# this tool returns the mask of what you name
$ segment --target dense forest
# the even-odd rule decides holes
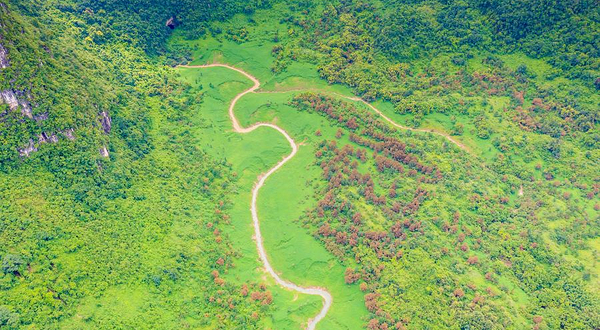
[[[0,257],[1,261],[0,328],[175,328],[184,325],[252,328],[268,308],[270,292],[257,281],[235,284],[226,283],[218,276],[232,266],[235,253],[220,232],[220,224],[227,219],[227,201],[235,179],[229,165],[204,154],[191,132],[189,105],[198,102],[157,59],[148,55],[155,46],[139,36],[161,32],[163,45],[167,34],[162,20],[150,32],[148,24],[131,25],[124,34],[116,13],[67,1],[57,4],[24,1],[0,4],[0,42],[6,54],[7,67],[1,69],[1,90],[12,94],[19,100],[14,109],[8,101],[2,104],[0,174]],[[99,306],[129,299],[127,304],[146,311],[131,312],[121,306]],[[191,293],[202,293],[191,300],[173,298]],[[193,317],[182,322],[179,313],[186,309]]]
[[[221,46],[214,62],[237,58],[239,49],[257,47],[256,55],[239,62],[276,82],[299,81],[279,107],[309,120],[301,147],[310,149],[311,164],[305,170],[317,175],[303,184],[313,190],[294,223],[346,270],[338,278],[363,298],[358,304],[366,312],[359,322],[368,329],[600,329],[600,176],[600,134],[597,127],[600,107],[600,13],[597,1],[499,0],[364,0],[186,0],[182,1],[62,0],[50,1],[0,0],[0,329],[142,328],[277,329],[276,318],[299,312],[284,303],[282,289],[256,271],[252,279],[228,275],[245,266],[242,253],[228,233],[237,221],[250,223],[249,215],[234,219],[232,208],[250,202],[240,196],[246,166],[213,151],[221,143],[197,133],[203,127],[216,127],[207,114],[208,95],[235,85],[213,82],[199,73],[196,84],[182,79],[176,66],[199,59],[212,41]],[[361,101],[372,103],[403,125],[390,125]],[[352,97],[310,87],[305,81],[352,92]]]
[[[425,162],[420,158],[431,158],[414,151],[432,148],[405,144],[410,139],[394,137],[398,133],[374,117],[361,114],[355,107],[315,94],[301,94],[292,101],[302,111],[319,111],[340,127],[337,137],[347,134],[354,144],[338,145],[336,141],[323,141],[316,152],[317,165],[321,167],[326,184],[318,194],[321,198],[315,209],[307,213],[305,221],[333,254],[347,261],[346,284],[358,284],[365,293],[365,304],[374,317],[368,323],[369,329],[405,328],[458,328],[495,329],[520,328],[523,319],[543,324],[544,328],[560,328],[567,324],[574,328],[595,327],[598,321],[597,306],[581,278],[569,276],[574,270],[546,249],[533,212],[544,207],[539,197],[553,198],[534,188],[536,193],[512,202],[508,196],[515,193],[514,181],[468,161],[451,162],[453,154],[433,150],[436,155],[448,154],[449,159],[439,163],[453,165],[440,168],[434,163]],[[529,304],[527,312],[511,308],[507,302],[517,297],[519,292],[535,297]],[[412,320],[406,315],[421,315]]]

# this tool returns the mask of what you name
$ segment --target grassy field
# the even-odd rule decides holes
[[[236,115],[244,127],[256,122],[273,122],[287,131],[301,146],[297,156],[271,177],[261,191],[259,198],[259,215],[266,248],[273,266],[284,278],[301,285],[323,286],[332,293],[334,302],[327,316],[318,327],[322,329],[353,329],[361,327],[367,314],[361,293],[357,286],[349,286],[344,283],[344,268],[296,220],[316,202],[311,182],[319,178],[320,170],[314,166],[314,145],[324,139],[334,139],[337,128],[330,126],[324,118],[315,114],[299,113],[287,104],[298,90],[315,90],[353,96],[349,89],[339,85],[329,85],[320,79],[315,68],[306,63],[293,63],[283,74],[273,75],[269,69],[271,62],[270,50],[273,44],[265,40],[253,40],[240,45],[228,40],[218,41],[209,37],[204,40],[188,42],[196,50],[192,64],[227,63],[243,69],[259,79],[263,93],[248,94],[236,105]],[[271,167],[289,151],[286,141],[275,131],[263,127],[247,135],[233,133],[227,111],[228,102],[238,93],[252,85],[242,75],[225,68],[194,69],[180,68],[181,77],[194,86],[197,92],[206,92],[198,120],[199,136],[213,156],[224,158],[232,164],[240,179],[239,189],[232,212],[230,236],[243,256],[237,263],[237,270],[231,277],[245,280],[261,276],[272,283],[260,270],[255,245],[250,239],[253,234],[249,209],[251,188],[259,174]],[[276,311],[273,316],[273,327],[279,329],[295,329],[318,311],[321,302],[313,297],[298,297],[277,289],[275,297]],[[400,117],[386,104],[377,104],[388,115],[395,119]],[[322,137],[315,137],[315,130],[321,130]],[[356,106],[369,110],[359,102],[355,102]],[[265,93],[271,91],[288,91],[284,93]],[[343,137],[341,142],[348,143],[347,137]]]
[[[235,272],[228,274],[229,278],[242,280],[263,278],[267,282],[271,281],[261,270],[255,245],[252,240],[253,232],[249,210],[250,200],[250,191],[257,175],[265,171],[288,151],[287,143],[277,132],[262,128],[250,135],[241,135],[233,132],[226,108],[229,101],[238,93],[251,85],[242,75],[224,68],[213,68],[204,70],[194,69],[182,69],[182,78],[192,82],[198,88],[204,88],[206,96],[201,106],[201,115],[197,120],[198,129],[197,133],[208,152],[231,163],[239,178],[238,190],[231,214],[231,227],[228,233],[235,247],[243,255],[236,262]],[[320,299],[309,297],[296,297],[290,292],[279,290],[273,284],[275,306],[283,306],[287,308],[275,311],[273,323],[264,326],[269,327],[297,328],[299,324],[317,312],[320,306]]]
[[[210,36],[189,42],[176,34],[170,42],[185,45],[193,49],[193,61],[189,64],[224,63],[240,68],[258,78],[261,83],[260,93],[248,94],[237,103],[236,115],[243,127],[258,122],[272,122],[286,130],[301,146],[297,155],[269,179],[259,195],[258,209],[266,249],[274,269],[286,279],[303,286],[323,286],[333,295],[333,305],[327,316],[319,325],[319,329],[354,329],[363,326],[367,315],[362,293],[357,286],[348,286],[343,282],[345,266],[340,264],[298,221],[304,211],[315,205],[314,187],[311,183],[319,178],[320,170],[314,166],[314,145],[324,139],[333,139],[337,129],[329,125],[323,117],[298,111],[287,105],[298,90],[313,90],[352,96],[350,89],[340,85],[330,85],[320,78],[315,66],[309,63],[292,62],[283,73],[275,74],[271,71],[274,58],[271,54],[273,36],[281,33],[282,28],[272,22],[272,17],[255,15],[256,24],[248,24],[250,39],[240,44],[220,36],[218,40]],[[266,171],[290,151],[285,139],[273,130],[263,127],[247,135],[234,133],[227,112],[228,103],[238,93],[251,86],[251,82],[240,74],[226,68],[190,69],[178,69],[182,79],[192,85],[195,93],[205,93],[197,120],[198,134],[203,148],[213,155],[232,164],[239,177],[238,189],[231,212],[231,226],[227,234],[232,238],[235,249],[242,252],[234,271],[227,275],[232,280],[245,280],[263,278],[274,292],[274,312],[266,327],[278,329],[297,329],[319,311],[322,302],[316,297],[300,296],[276,287],[274,283],[262,270],[252,238],[253,232],[249,208],[251,189],[258,175]],[[486,162],[493,162],[499,152],[492,142],[498,135],[493,131],[488,139],[477,138],[474,119],[466,115],[453,119],[464,126],[464,134],[455,138],[468,146],[474,156]],[[451,132],[453,124],[451,117],[440,112],[424,116],[420,128]],[[397,123],[410,126],[412,115],[398,114],[391,103],[378,101],[372,104]],[[490,108],[490,113],[501,112],[510,102],[509,97],[490,97],[485,100],[473,98],[473,102]],[[523,133],[514,126],[492,115],[487,118],[493,127],[520,133],[517,138],[533,138],[533,133]],[[541,80],[548,70],[541,61],[531,60],[527,64]],[[512,162],[534,172],[535,164],[544,163],[543,159],[516,159]],[[515,287],[518,304],[524,305],[528,297]],[[481,58],[477,57],[469,61],[469,70],[478,70]],[[241,14],[228,24],[242,26],[247,18]],[[508,55],[502,58],[511,67],[517,65],[514,56]],[[586,250],[573,258],[584,260],[589,256]],[[508,280],[500,277],[500,282],[511,288]],[[436,137],[432,141],[444,143],[444,138]],[[321,137],[314,136],[317,129],[323,133]],[[348,143],[347,137],[342,137],[340,143]],[[354,103],[359,107],[371,111],[358,102]],[[261,20],[271,20],[269,24],[261,24]],[[516,190],[510,199],[516,199]]]
[[[0,105],[0,329],[136,329],[301,330],[323,308],[321,298],[280,287],[265,270],[257,249],[251,209],[257,207],[265,250],[273,269],[285,280],[303,287],[319,287],[330,292],[334,302],[317,329],[600,329],[600,186],[596,168],[600,156],[598,55],[592,48],[597,23],[589,1],[574,6],[530,0],[539,17],[527,15],[527,8],[503,6],[501,1],[333,1],[134,1],[61,0],[1,2],[0,91],[16,94],[20,106]],[[273,122],[247,134],[235,133],[227,110],[232,99],[253,85],[246,75],[224,67],[174,68],[177,64],[197,64],[228,63],[260,79],[260,89],[239,99],[234,113],[242,126]],[[293,158],[269,177],[255,200],[256,180],[291,152],[284,129],[299,144]],[[176,27],[163,24],[171,14]],[[25,145],[38,150],[23,152]]]
[[[325,138],[333,138],[337,129],[329,126],[322,117],[299,112],[285,104],[293,97],[294,92],[272,94],[249,94],[238,103],[236,114],[243,127],[258,121],[274,121],[302,145],[296,157],[270,178],[260,193],[258,206],[265,247],[274,268],[284,278],[300,285],[325,287],[333,296],[333,305],[326,317],[319,325],[319,329],[356,329],[362,326],[367,313],[359,287],[344,284],[344,267],[296,221],[304,211],[315,203],[311,181],[319,177],[320,171],[312,165],[314,161],[313,143]],[[206,95],[201,105],[198,134],[209,152],[230,162],[239,176],[239,189],[231,214],[231,227],[228,234],[243,256],[237,261],[236,272],[228,275],[232,278],[249,279],[261,277],[273,285],[275,311],[270,326],[276,329],[296,329],[317,313],[321,306],[320,298],[302,296],[277,288],[272,280],[262,272],[252,237],[253,233],[249,208],[251,188],[259,174],[264,172],[290,151],[287,142],[279,133],[267,128],[261,128],[247,135],[233,133],[227,111],[228,102],[238,93],[252,84],[241,75],[226,68],[180,69],[182,79],[192,84],[198,92],[204,91]],[[228,63],[245,70],[260,80],[262,90],[318,89],[351,95],[348,89],[341,86],[330,86],[319,78],[316,69],[309,64],[293,63],[285,73],[275,76],[269,71],[273,60],[269,52],[274,44],[270,40],[269,31],[264,31],[265,38],[247,42],[241,45],[231,41],[218,41],[213,38],[189,42],[190,46],[197,47],[192,64],[202,64],[212,62]],[[316,139],[314,132],[320,128],[324,135]]]
[[[344,284],[344,268],[303,228],[296,221],[303,211],[314,203],[313,191],[309,182],[319,177],[319,170],[311,166],[314,161],[312,143],[318,141],[313,138],[315,129],[321,128],[325,136],[334,137],[335,129],[324,125],[324,120],[315,115],[300,113],[286,105],[293,93],[277,94],[251,94],[240,101],[235,112],[243,125],[258,121],[273,121],[285,129],[299,142],[303,144],[297,156],[268,180],[259,197],[259,213],[266,248],[274,268],[285,278],[301,285],[321,286],[327,288],[334,296],[334,303],[326,318],[319,326],[323,329],[353,329],[361,326],[366,312],[362,299],[362,294],[356,286],[351,287]],[[229,274],[230,278],[243,280],[261,277],[273,286],[275,310],[270,327],[280,329],[296,329],[317,313],[321,305],[320,298],[302,296],[277,288],[261,269],[252,237],[253,231],[249,209],[251,189],[258,175],[272,166],[290,150],[283,136],[265,127],[246,135],[234,133],[226,110],[229,100],[240,91],[251,85],[242,75],[225,68],[181,69],[181,77],[194,85],[198,92],[205,91],[205,97],[200,109],[201,114],[198,120],[198,135],[209,152],[230,162],[239,177],[238,193],[231,213],[231,227],[228,234],[242,255],[236,263],[235,271]]]

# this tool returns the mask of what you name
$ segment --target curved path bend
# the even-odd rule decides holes
[[[260,258],[266,270],[280,286],[300,293],[312,295],[317,295],[323,297],[323,306],[319,313],[313,318],[309,320],[306,329],[311,330],[315,329],[318,322],[324,318],[331,306],[333,300],[331,294],[324,289],[316,287],[302,287],[291,282],[283,279],[274,271],[267,257],[263,242],[257,210],[257,200],[259,191],[269,176],[279,169],[297,153],[298,146],[286,131],[274,124],[260,122],[248,127],[242,127],[235,116],[234,112],[234,108],[238,100],[245,95],[253,92],[260,87],[260,83],[256,78],[240,69],[224,64],[209,64],[205,65],[183,65],[180,67],[193,68],[224,67],[237,71],[253,81],[254,85],[248,89],[240,93],[231,101],[228,111],[235,132],[242,133],[248,133],[253,131],[259,127],[269,127],[276,130],[286,138],[293,151],[264,174],[259,175],[258,180],[252,191],[251,210],[252,217],[255,234],[255,241]]]
[[[464,151],[469,152],[469,150],[467,146],[455,139],[447,133],[443,132],[433,129],[424,129],[414,128],[398,124],[384,114],[378,109],[366,101],[361,98],[357,97],[353,97],[347,96],[341,94],[335,93],[337,95],[343,98],[350,100],[362,102],[385,120],[395,127],[405,130],[430,133],[441,136],[445,138],[451,142]]]
[[[370,103],[359,97],[349,96],[335,92],[321,90],[317,89],[310,88],[308,89],[293,89],[282,91],[266,91],[254,92],[261,94],[270,94],[281,93],[300,92],[313,91],[320,92],[328,94],[332,94],[341,98],[353,101],[361,102],[371,109],[382,118],[393,126],[400,129],[409,131],[429,133],[437,135],[445,138],[449,141],[454,144],[461,149],[469,153],[470,153],[470,149],[465,145],[453,137],[448,133],[431,128],[429,129],[419,128],[415,128],[407,126],[402,125],[397,123],[384,114],[378,109]]]
[[[263,174],[259,175],[258,180],[252,189],[251,211],[255,236],[255,240],[260,259],[266,270],[276,282],[278,284],[283,287],[300,293],[312,295],[317,295],[323,297],[323,306],[319,313],[313,318],[309,320],[306,329],[310,330],[314,330],[318,322],[324,318],[331,306],[333,300],[331,294],[323,288],[313,287],[302,287],[289,281],[282,279],[274,270],[269,261],[264,247],[257,210],[257,200],[259,191],[269,176],[279,169],[287,162],[294,157],[298,150],[298,146],[288,133],[278,126],[270,123],[259,122],[247,127],[242,127],[235,116],[234,111],[235,106],[238,100],[248,93],[255,93],[260,86],[259,80],[248,73],[238,68],[226,64],[214,63],[203,65],[180,65],[180,67],[189,68],[199,68],[222,67],[236,71],[248,78],[254,83],[252,87],[236,95],[229,105],[228,112],[230,118],[235,132],[244,134],[251,132],[260,127],[269,127],[276,130],[286,138],[292,149],[291,153],[285,157],[273,167]],[[418,129],[400,125],[385,115],[378,109],[361,98],[348,96],[337,93],[332,93],[340,97],[354,101],[358,101],[363,103],[392,125],[398,128],[412,131],[433,133],[444,137],[463,150],[468,151],[468,148],[463,144],[452,138],[449,134],[431,129]],[[281,92],[295,92],[308,91],[312,89],[306,89],[302,90],[290,90]],[[279,93],[276,91],[267,91],[262,93]]]

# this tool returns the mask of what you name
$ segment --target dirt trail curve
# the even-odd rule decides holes
[[[260,82],[253,76],[237,68],[223,64],[206,64],[208,65],[183,66],[181,67],[194,68],[225,67],[234,70],[242,74],[254,82],[252,87],[238,94],[231,102],[228,111],[235,132],[242,133],[249,133],[259,127],[269,127],[274,129],[281,133],[287,140],[292,148],[292,152],[273,167],[267,172],[260,175],[252,191],[251,211],[255,235],[255,240],[260,258],[266,270],[275,280],[282,287],[306,294],[322,296],[324,302],[321,310],[318,315],[308,321],[306,329],[311,330],[315,329],[317,323],[324,318],[331,306],[332,302],[332,297],[330,293],[324,289],[315,287],[302,287],[281,278],[274,270],[270,264],[263,243],[259,220],[257,213],[257,200],[259,191],[268,177],[280,168],[297,153],[298,147],[295,142],[285,130],[273,124],[267,123],[257,123],[249,127],[241,127],[235,116],[234,111],[235,105],[240,98],[249,93],[253,92],[259,88]]]
[[[341,98],[353,101],[357,101],[363,103],[386,121],[395,127],[403,130],[407,130],[417,132],[422,132],[429,133],[444,137],[449,141],[454,144],[461,149],[471,154],[471,150],[465,145],[459,141],[453,138],[450,134],[430,128],[430,129],[415,128],[402,125],[397,123],[384,114],[378,109],[363,99],[359,97],[355,97],[349,96],[334,92],[329,91],[325,91],[317,89],[310,88],[308,89],[291,89],[283,91],[264,91],[256,92],[254,93],[267,94],[281,93],[300,92],[304,92],[311,91],[325,93],[334,95]]]
[[[467,152],[471,151],[466,146],[457,140],[451,137],[449,134],[432,129],[421,129],[404,126],[399,124],[395,122],[385,115],[378,109],[372,105],[361,98],[357,97],[351,97],[340,94],[334,93],[343,98],[350,99],[348,100],[358,101],[363,103],[370,108],[385,120],[395,127],[405,130],[413,131],[418,132],[423,132],[435,134],[441,136],[445,138],[457,146],[461,149]]]
[[[323,288],[313,287],[302,287],[281,278],[274,270],[270,264],[264,247],[257,210],[257,200],[259,191],[269,176],[279,169],[297,153],[298,146],[286,131],[274,124],[260,122],[248,127],[242,127],[235,116],[234,111],[235,106],[238,100],[248,93],[255,93],[260,86],[259,80],[248,73],[238,68],[226,64],[215,63],[203,65],[180,65],[180,67],[189,68],[198,68],[221,67],[227,68],[238,72],[252,81],[254,85],[248,89],[236,95],[229,105],[228,112],[230,118],[235,132],[240,133],[248,133],[253,131],[259,127],[269,127],[278,131],[286,138],[292,148],[292,152],[264,174],[259,175],[258,180],[252,191],[251,210],[252,217],[255,234],[255,240],[260,258],[266,270],[280,286],[301,293],[312,295],[317,295],[323,297],[323,306],[318,315],[308,321],[306,329],[311,330],[315,329],[318,322],[324,318],[331,306],[332,302],[332,297],[330,293]],[[394,126],[401,129],[414,131],[431,133],[442,136],[460,148],[468,152],[469,151],[467,147],[446,133],[433,130],[411,128],[398,124],[382,113],[381,111],[359,97],[352,97],[336,93],[332,93],[342,98],[363,103],[370,108],[385,120]],[[303,90],[289,90],[283,92],[295,92],[308,91],[312,89],[307,89]],[[278,93],[276,92],[267,91],[263,93]]]

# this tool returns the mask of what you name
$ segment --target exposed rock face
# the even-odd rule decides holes
[[[54,134],[50,134],[49,136],[46,132],[42,132],[39,136],[38,134],[38,139],[40,144],[48,142],[50,143],[54,143],[58,142],[58,137]]]
[[[33,115],[31,107],[27,100],[28,96],[25,92],[17,91],[10,89],[0,91],[0,102],[8,104],[8,105],[11,110],[16,110],[20,105],[21,109],[21,113],[28,118],[32,119]],[[7,57],[7,51],[1,43],[0,45],[0,69],[6,68],[10,65],[9,61]],[[0,40],[3,38],[0,34]]]
[[[109,115],[106,111],[102,111],[100,114],[101,118],[100,119],[101,124],[103,129],[106,134],[110,133],[111,127],[111,119]]]
[[[106,146],[102,146],[100,149],[100,155],[103,157],[109,158],[107,157],[109,157],[109,153],[107,148]]]
[[[11,110],[16,110],[20,106],[22,114],[28,118],[33,119],[33,115],[32,110],[30,104],[26,100],[25,93],[17,91],[9,90],[0,91],[0,101],[7,104]]]
[[[103,130],[105,134],[109,134],[111,130],[111,126],[112,122],[111,118],[107,111],[102,111],[100,114],[100,122]],[[101,156],[107,158],[109,157],[109,152],[107,148],[107,146],[102,146],[99,151]]]
[[[39,123],[48,119],[49,114],[46,112],[34,116],[30,102],[31,96],[27,91],[21,91],[10,88],[5,90],[0,90],[0,104],[4,103],[8,105],[10,111],[14,111],[19,108],[24,117],[34,120]],[[26,157],[32,153],[38,151],[39,146],[45,143],[55,143],[59,142],[59,135],[52,133],[43,132],[37,136],[37,140],[33,138],[25,145],[17,150],[21,156]],[[0,70],[10,66],[7,49],[0,43]],[[101,122],[105,133],[109,133],[111,126],[111,120],[107,113],[103,111]],[[75,132],[73,128],[68,128],[63,131],[59,131],[66,139],[75,140]],[[105,146],[101,153],[103,156],[108,157],[108,151]],[[0,10],[7,10],[6,5],[0,0]],[[0,32],[3,27],[3,22],[0,22]],[[4,40],[2,34],[0,34],[0,41]],[[44,46],[44,49],[49,52],[48,48]],[[0,116],[6,115],[3,112]]]
[[[9,66],[9,62],[7,56],[7,52],[5,48],[0,43],[0,70]]]
[[[28,144],[22,148],[18,149],[19,154],[22,156],[26,157],[30,155],[32,153],[38,150],[33,140],[31,139],[30,139]]]
[[[28,144],[18,149],[19,154],[24,157],[28,157],[32,153],[38,151],[39,146],[45,143],[56,143],[60,140],[57,134],[43,132],[37,136],[38,138],[37,142],[32,139],[29,140]],[[68,140],[75,140],[74,133],[74,129],[67,129],[59,133],[63,134]]]
[[[66,131],[61,132],[67,139],[71,140],[75,140],[74,131],[75,130],[71,128],[69,129],[64,130]]]
[[[8,105],[11,110],[15,110],[18,107],[19,103],[16,97],[16,96],[12,90],[3,90],[5,91],[0,91],[0,96],[3,102],[4,103],[8,104]]]
[[[168,19],[165,25],[171,29],[176,29],[174,28],[178,26],[176,25],[179,25],[177,20],[175,16],[172,16],[172,17]]]
[[[25,93],[17,91],[18,92],[15,92],[17,99],[21,108],[21,113],[25,116],[30,119],[33,119],[33,115],[31,106],[27,100],[26,99],[30,95],[25,95]]]
[[[41,113],[43,114],[35,115],[33,118],[35,121],[40,122],[48,119],[48,113]]]

